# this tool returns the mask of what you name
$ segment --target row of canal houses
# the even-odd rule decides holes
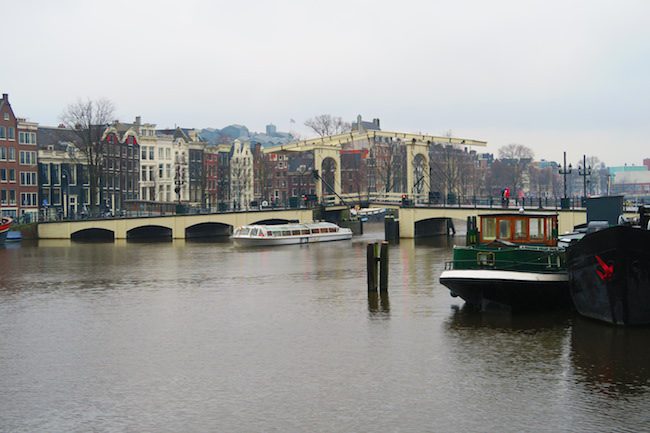
[[[0,100],[0,212],[26,222],[42,219],[81,218],[96,215],[118,215],[136,212],[155,212],[176,211],[176,205],[210,211],[251,208],[263,205],[288,205],[291,197],[314,193],[315,185],[312,177],[313,155],[263,154],[261,144],[236,140],[228,144],[210,145],[199,137],[198,131],[184,128],[157,129],[155,124],[143,123],[139,115],[132,124],[116,121],[103,127],[101,135],[103,168],[96,191],[97,196],[92,201],[87,159],[80,149],[77,133],[67,128],[42,126],[15,116],[6,93]]]

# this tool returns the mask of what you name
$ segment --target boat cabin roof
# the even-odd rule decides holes
[[[480,215],[480,224],[478,228],[480,233],[479,240],[479,244],[488,244],[496,241],[509,242],[515,244],[557,246],[558,230],[557,214],[551,213],[496,213]]]

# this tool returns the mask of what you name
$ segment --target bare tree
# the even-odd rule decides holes
[[[78,148],[86,162],[88,171],[90,195],[90,208],[97,213],[100,180],[105,173],[104,157],[105,153],[105,144],[102,139],[103,134],[109,122],[113,119],[114,111],[114,105],[110,100],[102,98],[97,100],[79,100],[75,103],[68,105],[61,115],[60,120],[65,126],[76,134],[79,139]]]
[[[450,193],[458,196],[464,193],[463,189],[467,186],[467,182],[461,179],[466,165],[466,154],[461,150],[450,145],[435,144],[430,149],[429,154],[431,169],[431,188],[433,192],[438,192],[443,194],[448,198]]]
[[[522,190],[524,186],[523,184],[525,172],[532,161],[534,156],[533,150],[523,145],[517,144],[509,144],[502,147],[498,150],[500,161],[505,165],[502,167],[505,171],[505,186],[509,186],[512,191],[518,191]]]
[[[399,139],[381,143],[374,142],[370,150],[369,158],[370,165],[374,171],[374,176],[376,183],[375,188],[382,189],[387,193],[394,192],[404,192],[406,172],[404,170],[406,166],[406,153],[405,148]]]
[[[309,119],[304,122],[304,125],[311,129],[321,137],[343,133],[351,130],[351,123],[343,121],[342,117],[336,117],[329,114],[322,114]]]

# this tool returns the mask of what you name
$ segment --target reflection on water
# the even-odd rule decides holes
[[[390,304],[389,295],[387,291],[368,291],[368,310],[371,318],[390,318]]]
[[[560,310],[556,310],[549,312],[528,312],[524,314],[512,314],[508,312],[499,311],[489,312],[482,312],[465,304],[461,306],[453,306],[452,313],[447,321],[447,325],[450,330],[459,330],[469,328],[489,328],[505,332],[518,331],[533,331],[545,329],[559,328],[564,329],[570,325],[570,321],[573,316],[572,312]]]
[[[650,329],[646,327],[617,327],[578,316],[574,321],[571,333],[571,355],[576,379],[586,384],[595,391],[608,395],[647,393],[650,389]]]
[[[351,241],[281,247],[239,248],[228,242],[131,243],[121,240],[111,244],[91,244],[54,240],[0,251],[0,431],[543,431],[638,431],[650,406],[647,329],[618,329],[579,319],[570,312],[519,315],[480,313],[467,308],[437,281],[454,243],[464,243],[463,237],[407,240],[389,247],[389,293],[367,291],[366,244],[382,239],[382,231],[369,231]]]

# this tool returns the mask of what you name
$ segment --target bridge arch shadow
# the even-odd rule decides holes
[[[222,240],[227,238],[232,234],[233,228],[231,225],[222,223],[208,222],[204,223],[200,223],[190,226],[185,229],[185,240]]]
[[[438,217],[421,220],[415,222],[415,226],[414,237],[419,238],[423,237],[440,236],[455,234],[456,230],[453,220],[451,218],[443,217]]]
[[[127,231],[126,236],[127,241],[139,242],[140,241],[172,241],[173,232],[171,228],[155,225],[147,225],[145,226],[140,226]]]
[[[70,237],[71,240],[77,242],[114,242],[115,238],[115,233],[111,230],[99,228],[90,228],[86,229],[80,230],[71,234]]]
[[[271,219],[266,219],[255,222],[250,224],[251,225],[258,225],[256,224],[263,225],[275,225],[292,223],[296,223],[299,221],[295,220],[281,219],[277,218],[273,218]]]

